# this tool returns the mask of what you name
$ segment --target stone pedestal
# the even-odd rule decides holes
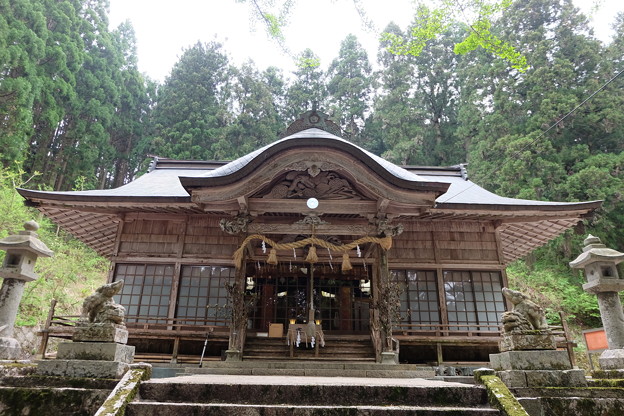
[[[77,326],[71,340],[77,342],[102,342],[104,343],[109,342],[121,344],[126,344],[128,339],[128,332],[125,326],[108,323],[95,323],[86,325]]]
[[[230,350],[226,350],[226,361],[231,362],[237,362],[242,361],[242,355],[241,351],[237,350],[232,350],[228,349]]]
[[[40,375],[74,377],[114,378],[121,378],[128,369],[134,358],[135,347],[126,345],[128,337],[128,332],[123,325],[119,325],[108,323],[95,323],[77,326],[72,338],[74,342],[67,342],[59,344],[57,358],[56,360],[47,360],[39,361],[37,372]]]
[[[584,371],[572,368],[566,351],[546,350],[536,351],[509,351],[490,355],[490,363],[499,378],[509,387],[552,387],[556,386],[563,387],[587,387]]]
[[[381,364],[389,364],[394,365],[398,364],[398,356],[395,352],[389,351],[386,352],[382,352],[381,355]]]
[[[135,347],[131,346],[114,343],[106,343],[100,342],[96,343],[86,342],[68,342],[59,344],[57,356],[57,359],[76,360],[115,361],[126,363],[131,363],[134,357]]]
[[[19,343],[16,339],[8,337],[0,337],[0,359],[5,360],[19,360],[22,352],[21,347]]]
[[[551,350],[556,350],[556,341],[554,336],[549,332],[536,330],[529,333],[515,333],[503,334],[503,335],[500,345],[501,352],[510,351],[516,351]]]
[[[37,371],[37,375],[63,377],[92,378],[103,378],[118,379],[122,378],[125,373],[129,368],[130,363],[124,363],[115,361],[89,360],[65,360],[57,359],[55,360],[46,360],[38,362]]]
[[[601,369],[605,370],[609,370],[624,369],[624,349],[608,349],[603,352],[598,359]]]

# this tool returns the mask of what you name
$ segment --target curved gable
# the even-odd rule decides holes
[[[356,199],[373,201],[386,200],[393,203],[424,207],[432,207],[436,198],[448,190],[449,184],[426,179],[390,163],[345,140],[319,129],[311,128],[294,134],[198,177],[180,177],[180,182],[191,196],[193,202],[205,204],[221,204],[234,201],[242,197],[250,199],[278,200],[291,205],[304,206],[293,201],[315,197],[321,200],[341,200]]]

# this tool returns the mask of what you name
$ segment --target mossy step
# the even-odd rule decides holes
[[[518,398],[518,402],[526,409],[529,414],[541,414],[551,416],[567,416],[571,415],[578,416],[588,416],[607,415],[611,416],[624,415],[624,399],[620,398],[609,398],[597,397],[593,398],[583,397],[534,397],[526,398]]]
[[[52,388],[44,387],[12,387],[0,386],[0,414],[4,416],[33,415],[78,416],[89,416],[94,414],[110,393],[111,389],[87,389],[67,387],[56,387]]]
[[[565,398],[569,397],[588,398],[615,398],[624,400],[624,388],[616,387],[588,387],[584,388],[564,387],[545,387],[543,388],[515,388],[511,390],[516,397],[552,397]]]
[[[199,375],[147,381],[141,384],[139,393],[142,400],[164,401],[182,403],[232,403],[234,399],[239,404],[271,405],[276,403],[296,405],[368,406],[411,406],[416,403],[422,406],[446,406],[450,405],[470,407],[486,405],[487,401],[486,389],[481,386],[467,385],[412,385],[409,381],[386,384],[373,383],[341,384],[342,379],[337,379],[335,384],[319,384],[317,378],[288,378],[289,384],[274,384],[265,377],[255,377],[243,383],[234,382],[238,377],[221,377]]]
[[[237,416],[241,415],[252,416],[270,415],[279,416],[317,416],[321,415],[342,416],[354,416],[358,415],[377,416],[391,415],[430,416],[488,416],[501,415],[498,410],[483,408],[457,407],[436,407],[404,406],[311,406],[289,405],[251,405],[229,404],[192,404],[149,402],[134,402],[127,405],[126,416],[151,416],[156,414],[160,416],[203,415]]]
[[[618,388],[624,388],[624,379],[590,379],[587,384],[591,387],[595,387]]]
[[[0,386],[7,387],[45,388],[71,388],[112,390],[116,385],[119,380],[113,379],[79,378],[57,377],[49,376],[30,375],[30,376],[0,377]]]

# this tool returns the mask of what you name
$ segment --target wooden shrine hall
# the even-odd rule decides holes
[[[417,363],[486,361],[498,349],[499,316],[507,308],[500,289],[506,285],[505,267],[570,228],[600,206],[600,202],[565,203],[515,199],[498,196],[470,181],[464,165],[448,167],[399,167],[341,138],[340,128],[320,112],[312,110],[291,125],[281,139],[231,162],[171,160],[155,158],[148,173],[117,189],[57,192],[18,189],[28,205],[36,207],[46,216],[112,262],[109,281],[125,280],[123,290],[116,300],[125,306],[131,345],[135,345],[139,354],[176,360],[200,355],[205,342],[207,355],[232,360],[306,358],[315,338],[314,356],[320,359],[355,359]]]

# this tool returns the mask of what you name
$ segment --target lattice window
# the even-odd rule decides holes
[[[440,324],[440,317],[437,284],[435,271],[401,270],[391,270],[392,279],[398,284],[403,286],[400,296],[400,304],[401,324],[409,324],[413,325],[412,330],[417,331],[418,329],[427,330],[436,330],[437,326],[427,326],[423,324]]]
[[[232,267],[208,266],[183,266],[178,292],[178,299],[176,311],[176,322],[189,325],[210,325],[227,326],[230,312],[228,304],[228,293],[225,285],[233,283],[236,270]]]
[[[455,327],[450,327],[451,330],[465,331],[472,330],[489,331],[496,332],[500,315],[505,309],[504,300],[501,292],[502,288],[501,276],[499,272],[459,271],[444,271],[444,286],[449,324],[460,324]]]
[[[115,300],[126,308],[126,323],[166,323],[174,272],[174,265],[136,264],[117,264],[115,274],[114,281],[124,280],[124,285],[120,294],[116,296]]]

